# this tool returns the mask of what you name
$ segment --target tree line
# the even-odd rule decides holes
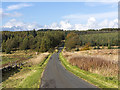
[[[91,30],[83,31],[77,31],[73,30],[73,31],[68,30],[68,31],[47,29],[37,30],[39,31],[34,30],[30,31],[17,31],[13,32],[9,31],[3,31],[2,34],[2,52],[11,53],[11,51],[20,50],[26,50],[30,49],[34,50],[38,52],[47,52],[45,51],[53,52],[56,46],[57,46],[62,43],[60,42],[63,40],[65,40],[65,47],[70,50],[74,48],[84,46],[89,43],[90,46],[119,46],[119,39],[118,35],[119,29],[115,29],[111,28],[111,29]]]
[[[38,52],[44,52],[48,51],[52,52],[56,46],[60,44],[61,40],[63,40],[65,36],[64,33],[65,32],[57,31],[47,31],[45,32],[41,31],[37,31],[34,30],[30,31],[22,31],[16,32],[18,31],[14,32],[6,31],[2,32],[2,52],[11,53],[11,51],[18,50],[26,50],[30,49],[34,50]]]
[[[96,47],[100,48],[98,47],[100,46],[104,46],[102,47],[107,46],[110,48],[112,47],[110,46],[119,46],[120,42],[119,37],[119,33],[118,32],[104,33],[89,34],[80,35],[77,33],[71,32],[67,34],[65,41],[66,41],[65,44],[66,48],[69,50],[73,49],[74,48],[80,47],[81,46],[85,46],[89,44],[89,46]]]

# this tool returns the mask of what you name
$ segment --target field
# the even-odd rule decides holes
[[[27,59],[27,63],[26,63],[20,67],[15,68],[17,67],[11,69],[11,70],[6,71],[8,72],[4,71],[6,73],[3,73],[3,78],[2,87],[7,88],[39,88],[40,81],[41,75],[46,65],[46,63],[47,63],[50,56],[49,55],[48,57],[49,53],[41,53],[37,55],[35,55],[35,52],[34,52],[30,54],[30,52],[25,56],[29,55],[28,56],[32,54],[33,58],[31,58]],[[21,50],[18,54],[18,52],[14,53],[14,55],[24,55],[24,54],[20,52],[22,52]],[[8,56],[13,56],[12,54],[10,55],[5,55]]]
[[[118,49],[102,49],[98,50],[90,50],[74,52],[68,52],[64,50],[63,51],[61,55],[60,56],[61,60],[63,64],[68,70],[72,72],[79,77],[84,79],[93,84],[99,87],[104,88],[106,87],[109,88],[117,87],[118,83]],[[81,74],[85,74],[84,76]]]
[[[25,50],[18,50],[20,51],[15,51],[11,53],[13,54],[7,54],[3,53],[1,54],[0,55],[2,58],[2,67],[8,66],[9,65],[21,63],[27,61],[29,59],[33,58],[36,54],[36,52],[31,50],[23,51]]]
[[[107,76],[112,76],[117,77],[118,75],[118,49],[102,49],[98,50],[90,50],[75,52],[65,52],[65,50],[63,54],[66,59],[73,65],[75,65],[84,70],[89,71],[95,73],[96,73]]]

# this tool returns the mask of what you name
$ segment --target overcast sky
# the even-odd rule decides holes
[[[2,8],[0,8],[0,13],[2,16],[3,31],[4,30],[13,30],[17,31],[22,30],[28,30],[45,28],[50,29],[56,29],[75,30],[84,30],[91,29],[110,28],[117,28],[118,26],[118,3],[116,2],[25,2],[27,3],[21,2],[3,2],[2,4]]]

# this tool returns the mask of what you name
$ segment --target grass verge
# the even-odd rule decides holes
[[[29,65],[25,66],[23,66],[19,73],[18,73],[11,77],[8,77],[10,78],[2,83],[3,88],[39,88],[40,85],[41,75],[46,66],[48,62],[50,57],[51,57],[51,54],[50,54],[43,60],[42,61],[40,64],[34,65],[33,65],[29,67]]]
[[[90,83],[95,85],[100,88],[118,88],[118,80],[114,78],[110,77],[105,77],[101,75],[93,73],[83,70],[82,70],[76,66],[71,65],[64,57],[63,58],[62,51],[59,56],[61,61],[63,65],[66,69],[74,74],[79,77]]]

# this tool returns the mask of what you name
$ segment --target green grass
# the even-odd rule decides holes
[[[30,68],[31,69],[36,71],[33,73],[24,80],[18,87],[19,88],[39,88],[40,84],[41,75],[46,65],[49,60],[49,59],[51,56],[50,54],[48,57],[43,60],[40,64]]]
[[[90,83],[95,85],[96,86],[100,88],[118,88],[118,79],[113,77],[105,77],[101,75],[94,73],[89,72],[84,70],[82,70],[76,66],[71,65],[63,56],[61,52],[60,55],[61,56],[59,56],[61,61],[63,65],[66,69],[74,74],[79,77]]]
[[[50,55],[46,58],[48,59],[43,60],[40,64],[31,68],[32,70],[36,70],[36,71],[26,78],[18,87],[19,88],[39,88],[40,84],[41,75],[46,65],[49,60],[49,58],[52,56]]]
[[[31,74],[31,75],[24,79],[17,87],[18,88],[40,88],[38,87],[40,84],[40,77],[43,70],[41,69],[43,68],[41,68],[33,69],[36,71],[34,72],[29,73]]]
[[[26,50],[20,50],[16,51],[12,51],[12,54],[4,54],[6,53],[2,52],[2,57],[1,55],[2,60],[1,64],[6,64],[11,63],[17,61],[21,61],[19,62],[26,60],[27,60],[34,57],[36,55],[35,52],[35,51],[30,50],[24,51]]]
[[[19,73],[17,73],[15,77],[15,74],[13,78],[13,76],[11,77],[7,80],[2,83],[2,85],[5,89],[6,87],[9,88],[39,88],[41,79],[41,75],[45,68],[48,62],[50,57],[51,57],[51,54],[47,56],[40,64],[34,65],[33,65],[29,67],[29,65],[25,66],[22,66],[22,68]]]
[[[12,57],[8,56],[2,56],[2,64],[4,64],[14,62],[20,60],[26,60],[32,58],[32,56],[30,55],[20,55],[22,56],[18,55],[13,55]]]
[[[16,58],[11,58],[7,56],[2,56],[2,64],[5,64],[9,62],[16,61]]]

